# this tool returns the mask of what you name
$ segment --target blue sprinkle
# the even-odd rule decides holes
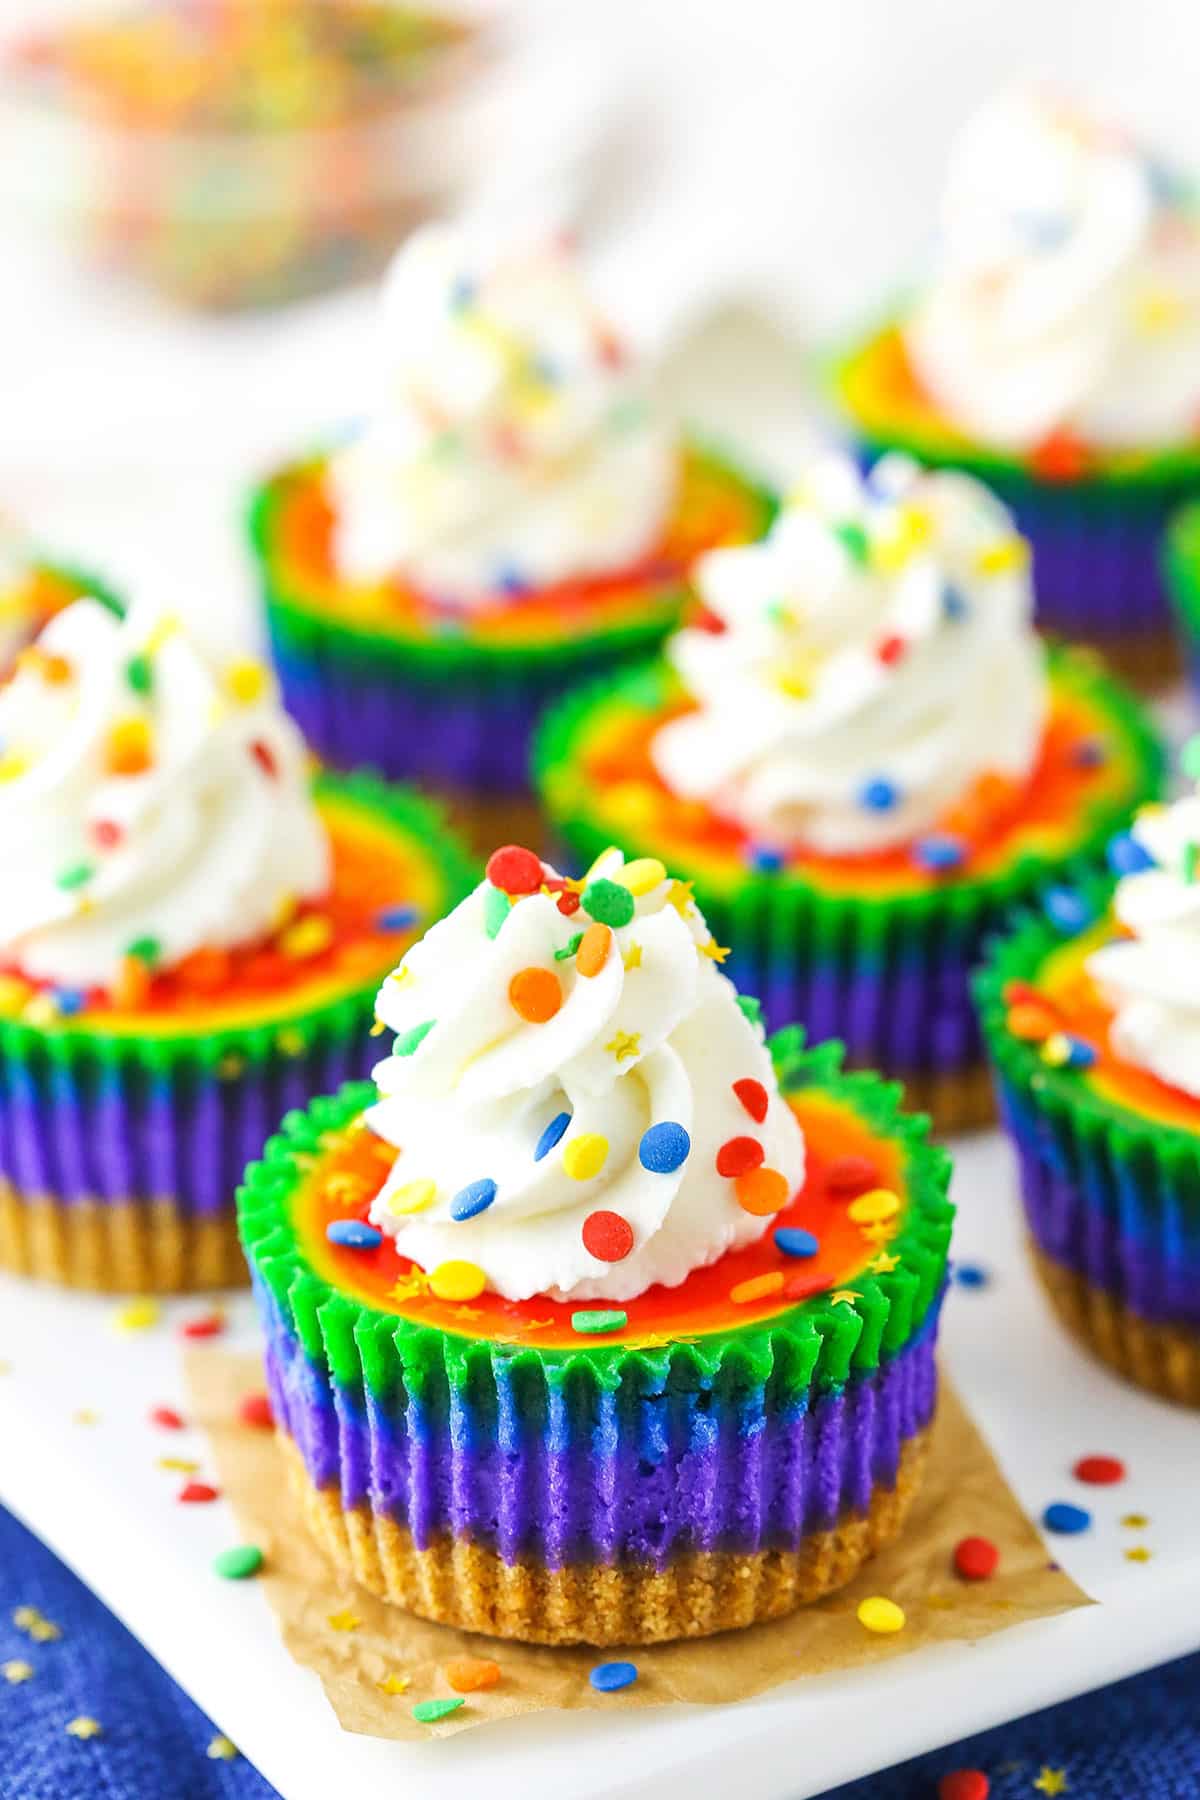
[[[451,1218],[457,1222],[464,1222],[482,1213],[491,1206],[497,1195],[497,1184],[493,1179],[485,1177],[469,1183],[457,1192],[450,1201],[449,1210]]]
[[[781,1253],[790,1257],[811,1257],[819,1251],[819,1240],[814,1234],[801,1228],[793,1227],[780,1227],[773,1232],[774,1242]]]
[[[71,988],[55,988],[53,992],[53,998],[59,1012],[65,1016],[71,1016],[82,1011],[86,1003],[86,995],[82,990]]]
[[[594,1690],[605,1693],[616,1692],[633,1685],[638,1678],[638,1669],[634,1663],[622,1661],[615,1661],[599,1664],[593,1667],[589,1675],[590,1684]]]
[[[859,803],[868,810],[877,811],[887,811],[894,807],[899,797],[898,788],[884,776],[877,776],[866,782],[859,792]]]
[[[1072,761],[1077,768],[1091,769],[1103,766],[1107,759],[1107,753],[1104,745],[1097,739],[1087,739],[1078,744],[1072,752]]]
[[[1095,1048],[1085,1040],[1065,1033],[1068,1052],[1064,1063],[1059,1065],[1071,1069],[1087,1069],[1095,1064],[1097,1056]]]
[[[966,617],[970,610],[970,604],[961,591],[954,584],[947,582],[942,587],[942,611],[946,619],[957,622]]]
[[[382,1242],[382,1233],[374,1227],[360,1220],[344,1218],[333,1220],[327,1224],[325,1236],[330,1243],[358,1250],[376,1249]]]
[[[986,1269],[978,1265],[964,1263],[953,1265],[953,1277],[957,1284],[968,1289],[980,1289],[989,1285],[990,1277]]]
[[[1070,219],[1061,214],[1045,212],[1020,212],[1012,215],[1012,222],[1033,247],[1040,251],[1047,252],[1060,248],[1071,236],[1072,226]]]
[[[1155,867],[1155,860],[1132,833],[1126,832],[1114,837],[1107,846],[1106,857],[1110,868],[1115,875],[1122,876],[1144,872]]]
[[[1072,934],[1081,931],[1093,921],[1094,913],[1088,900],[1076,890],[1060,886],[1054,886],[1047,889],[1043,896],[1043,908],[1050,923],[1063,934]]]
[[[674,1121],[663,1121],[648,1128],[641,1138],[639,1146],[639,1159],[643,1167],[651,1172],[667,1174],[673,1172],[681,1166],[689,1155],[691,1146],[690,1136],[683,1126]]]
[[[477,294],[477,284],[468,277],[460,277],[454,282],[450,297],[450,303],[453,310],[464,310],[472,304]]]
[[[492,581],[496,591],[512,596],[518,596],[529,591],[531,584],[514,565],[501,565],[496,571]]]
[[[570,1124],[572,1115],[565,1110],[555,1116],[542,1131],[534,1151],[534,1162],[543,1160],[560,1141]]]
[[[935,872],[952,869],[959,866],[965,858],[967,847],[964,840],[951,834],[933,833],[917,841],[913,848],[914,859],[920,866]]]
[[[398,905],[382,910],[376,915],[375,924],[378,929],[387,932],[401,932],[407,930],[417,922],[419,915],[417,909],[410,905]]]
[[[747,857],[750,864],[754,869],[767,873],[774,873],[783,867],[785,858],[782,852],[767,845],[748,845],[747,850]]]
[[[1042,1523],[1047,1530],[1058,1534],[1075,1535],[1083,1532],[1090,1528],[1092,1521],[1091,1514],[1085,1509],[1066,1502],[1054,1502],[1046,1507],[1042,1515]]]

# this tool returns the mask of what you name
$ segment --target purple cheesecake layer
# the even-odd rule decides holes
[[[804,1536],[867,1509],[874,1487],[894,1485],[902,1446],[931,1421],[936,1397],[936,1306],[921,1333],[882,1368],[802,1406],[777,1407],[762,1386],[738,1392],[726,1387],[599,1394],[583,1382],[548,1387],[518,1359],[493,1358],[494,1377],[384,1399],[340,1386],[311,1362],[257,1276],[258,1300],[267,1326],[267,1375],[276,1420],[295,1442],[314,1485],[337,1488],[344,1510],[365,1504],[409,1531],[420,1549],[446,1534],[491,1548],[509,1562],[532,1556],[552,1569],[579,1562],[664,1564],[687,1550],[795,1549]]]
[[[258,1058],[227,1056],[214,1072],[177,1053],[156,1067],[135,1047],[120,1059],[80,1049],[61,1061],[43,1054],[26,1062],[0,1056],[0,1176],[22,1197],[63,1203],[171,1200],[183,1214],[205,1217],[232,1210],[235,1192],[247,1162],[257,1157],[284,1114],[348,1080],[367,1076],[379,1053],[365,1026],[350,1038],[323,1033],[313,1038],[302,1055],[289,1056],[275,1045]]]

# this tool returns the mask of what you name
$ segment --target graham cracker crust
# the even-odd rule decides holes
[[[845,1586],[872,1555],[899,1534],[924,1475],[929,1428],[904,1444],[895,1488],[876,1487],[866,1516],[847,1518],[829,1530],[811,1533],[796,1551],[687,1552],[669,1566],[580,1564],[553,1570],[535,1562],[506,1563],[497,1552],[462,1540],[445,1539],[418,1550],[406,1529],[363,1505],[344,1512],[335,1485],[320,1490],[312,1484],[295,1443],[279,1433],[289,1480],[312,1534],[340,1572],[353,1576],[366,1590],[423,1618],[476,1633],[543,1644],[634,1645],[705,1636],[779,1617]]]
[[[990,1067],[984,1062],[965,1070],[948,1072],[898,1073],[895,1078],[902,1082],[905,1092],[905,1106],[907,1110],[928,1114],[938,1135],[978,1129],[993,1124],[996,1118],[996,1105]]]
[[[1036,1271],[1058,1319],[1071,1334],[1104,1363],[1131,1382],[1159,1396],[1192,1407],[1200,1407],[1200,1334],[1180,1325],[1148,1321],[1128,1309],[1121,1300],[1088,1282],[1083,1276],[1052,1259],[1031,1241],[1030,1247]]]
[[[215,1217],[194,1218],[181,1215],[170,1200],[112,1202],[84,1200],[65,1205],[49,1197],[21,1198],[9,1183],[0,1180],[0,1268],[69,1287],[112,1293],[170,1293],[247,1284],[248,1273],[238,1238],[233,1208]]]

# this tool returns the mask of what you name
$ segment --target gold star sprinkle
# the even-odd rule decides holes
[[[863,1238],[873,1244],[884,1244],[890,1241],[896,1235],[897,1229],[895,1221],[888,1220],[874,1222],[860,1228]]]
[[[15,1685],[30,1680],[34,1673],[33,1667],[28,1662],[18,1659],[14,1659],[4,1662],[0,1667],[0,1672],[7,1683]]]
[[[1149,1516],[1139,1513],[1129,1513],[1121,1517],[1120,1524],[1126,1528],[1136,1530],[1144,1529],[1150,1524]]]
[[[152,1298],[145,1296],[130,1301],[116,1313],[114,1323],[119,1330],[130,1332],[147,1329],[155,1325],[160,1318],[160,1308],[158,1302]]]
[[[362,1623],[361,1618],[348,1609],[344,1609],[328,1616],[328,1623],[335,1631],[347,1633],[357,1630]]]
[[[390,1672],[382,1679],[376,1682],[377,1689],[388,1695],[400,1695],[405,1693],[410,1685],[410,1679]]]
[[[1050,1796],[1060,1795],[1066,1791],[1068,1784],[1065,1770],[1043,1766],[1038,1776],[1033,1783],[1033,1787],[1044,1794]]]
[[[390,1293],[390,1297],[402,1301],[427,1297],[431,1291],[428,1278],[424,1272],[414,1267],[395,1281]]]
[[[28,1633],[36,1642],[43,1643],[57,1641],[62,1637],[61,1628],[53,1622],[39,1615],[28,1626]]]
[[[848,1289],[840,1289],[832,1292],[830,1296],[830,1303],[835,1305],[840,1304],[851,1304],[861,1297],[857,1291]]]
[[[484,1316],[482,1309],[465,1304],[453,1307],[452,1311],[454,1316],[467,1322],[472,1322]]]
[[[1146,1563],[1151,1559],[1153,1552],[1145,1546],[1135,1546],[1125,1549],[1124,1554],[1125,1559],[1134,1563]]]
[[[17,1628],[24,1631],[28,1631],[34,1622],[38,1620],[41,1616],[37,1608],[23,1605],[17,1607],[12,1614],[12,1621]]]
[[[626,971],[633,970],[641,967],[643,959],[643,949],[641,944],[635,941],[628,943],[623,952],[623,964]]]
[[[676,878],[672,882],[667,895],[667,903],[671,906],[683,917],[691,910],[694,904],[692,889],[694,883]]]
[[[869,1271],[875,1273],[890,1273],[898,1266],[901,1259],[897,1256],[881,1252],[868,1265]]]
[[[613,1055],[618,1062],[640,1055],[640,1033],[628,1033],[619,1030],[604,1048]]]
[[[212,1738],[206,1748],[206,1755],[210,1760],[231,1761],[238,1757],[238,1750],[231,1740],[223,1734],[218,1734]]]
[[[699,947],[699,954],[719,964],[723,963],[730,953],[729,948],[720,946],[714,938],[710,937],[708,941]]]
[[[389,975],[388,980],[397,986],[403,986],[414,980],[411,969],[404,963],[402,963]]]
[[[163,1471],[181,1474],[188,1476],[196,1474],[201,1466],[197,1460],[169,1455],[159,1456],[156,1462],[156,1467]]]
[[[67,1735],[83,1740],[91,1739],[102,1734],[103,1728],[97,1720],[87,1715],[80,1715],[69,1721],[65,1728]]]

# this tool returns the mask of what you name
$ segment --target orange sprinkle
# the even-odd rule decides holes
[[[766,1166],[744,1172],[734,1183],[735,1198],[742,1209],[755,1216],[767,1216],[778,1212],[786,1206],[790,1197],[790,1190],[786,1177],[779,1171]]]
[[[736,1304],[749,1303],[781,1291],[786,1280],[782,1271],[771,1271],[736,1284],[730,1291],[730,1300]]]
[[[41,676],[48,685],[64,685],[72,679],[73,672],[70,662],[62,655],[45,652],[41,652]]]
[[[151,978],[145,962],[140,958],[128,955],[122,958],[120,972],[113,988],[113,998],[116,1005],[123,1009],[135,1009],[146,1001],[151,983]]]
[[[510,981],[508,993],[510,1003],[520,1018],[531,1023],[544,1023],[555,1016],[562,1004],[562,991],[560,982],[552,971],[534,965],[519,971]]]
[[[1058,1028],[1058,1020],[1050,1009],[1042,1005],[1027,1002],[1012,1006],[1007,1013],[1006,1021],[1009,1032],[1015,1037],[1028,1041],[1041,1041],[1053,1034]]]
[[[444,1667],[449,1686],[457,1693],[467,1693],[494,1687],[501,1679],[500,1665],[492,1659],[468,1657],[461,1657],[450,1660]]]
[[[576,955],[576,967],[580,976],[590,978],[599,974],[608,959],[612,940],[612,930],[607,924],[596,922],[589,926],[584,933]]]
[[[114,775],[131,776],[143,773],[152,765],[152,737],[149,725],[142,718],[132,717],[118,722],[109,731],[105,753],[105,764],[107,772]]]

